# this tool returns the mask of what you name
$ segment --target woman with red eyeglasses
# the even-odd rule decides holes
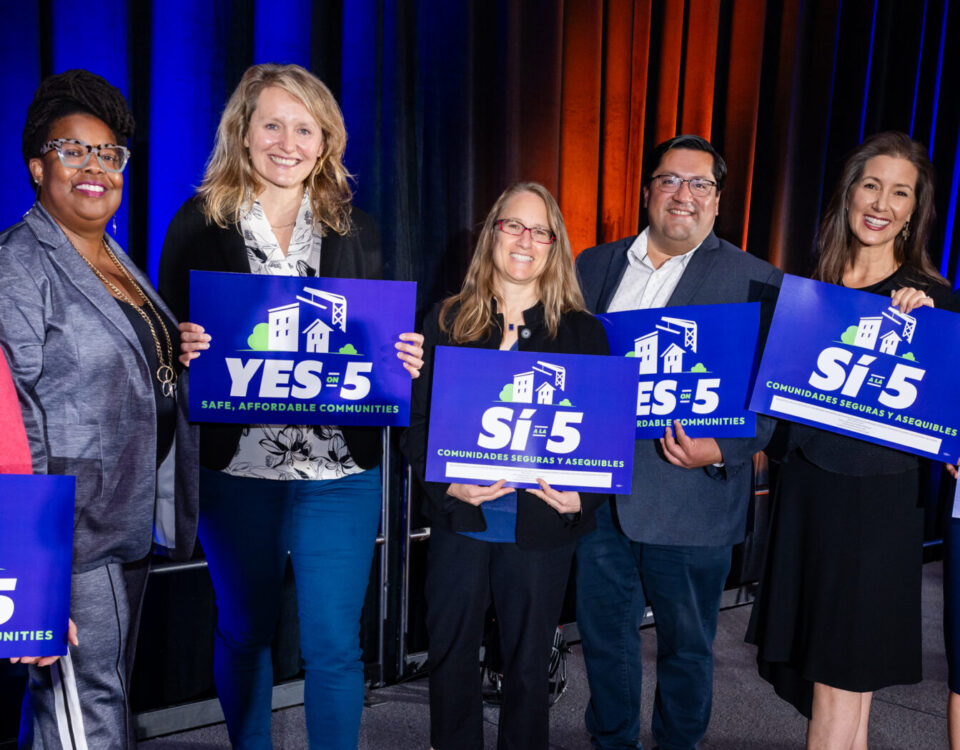
[[[503,688],[498,747],[534,750],[548,748],[548,664],[577,539],[594,528],[593,511],[607,496],[556,490],[540,479],[540,489],[515,491],[500,480],[488,486],[426,482],[423,511],[432,523],[426,586],[430,681],[431,743],[435,750],[478,750],[483,747],[481,683],[478,658],[487,608],[492,598],[497,615],[503,664]],[[553,196],[540,184],[528,182],[511,186],[500,196],[486,218],[461,291],[438,305],[424,322],[424,375],[414,382],[411,422],[402,446],[421,480],[424,476],[434,348],[438,345],[542,352],[608,354],[608,345],[602,325],[585,311],[562,218]]]

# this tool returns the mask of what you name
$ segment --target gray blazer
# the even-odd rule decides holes
[[[6,355],[19,396],[35,473],[76,475],[77,489],[74,519],[74,572],[82,572],[107,563],[136,561],[148,555],[154,538],[178,559],[192,554],[197,522],[197,431],[187,421],[186,377],[181,376],[178,389],[178,415],[175,445],[158,471],[156,464],[156,410],[151,373],[137,336],[121,309],[47,212],[36,203],[21,222],[0,234],[0,346]],[[112,241],[110,247],[158,308],[176,322],[147,279]]]
[[[627,536],[636,541],[655,544],[713,546],[734,544],[744,538],[747,512],[750,498],[753,454],[767,446],[776,421],[758,414],[756,438],[726,438],[717,440],[724,458],[724,468],[683,469],[670,464],[660,454],[658,440],[639,440],[635,442],[634,470],[631,495],[615,495],[614,506],[621,528]],[[739,249],[711,233],[690,260],[667,306],[734,303],[757,301],[761,303],[761,342],[765,340],[783,274],[773,266]],[[589,249],[578,255],[577,268],[588,309],[599,314],[606,311],[627,266],[627,252],[636,237],[628,238]]]

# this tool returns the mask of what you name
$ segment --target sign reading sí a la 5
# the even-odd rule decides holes
[[[924,306],[904,314],[886,297],[788,275],[784,279],[750,404],[751,409],[887,446],[946,461],[956,461],[960,454],[960,390],[955,387],[956,375],[960,370],[960,315]]]
[[[487,484],[503,479],[512,487],[537,487],[538,477],[559,488],[592,491],[625,491],[630,486],[633,451],[633,415],[621,406],[635,397],[634,365],[619,357],[460,348],[439,346],[435,349],[426,476],[427,480]]]

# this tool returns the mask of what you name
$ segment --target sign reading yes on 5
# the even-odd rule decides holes
[[[0,627],[0,658],[62,655],[67,653],[66,638],[70,606],[75,486],[74,476],[0,474]]]
[[[435,356],[430,415],[426,479],[430,481],[487,484],[506,478],[508,486],[538,488],[538,476],[557,489],[623,493],[630,492],[634,446],[634,416],[621,405],[635,399],[636,379],[634,364],[616,357],[493,350],[437,346]]]
[[[211,337],[210,348],[190,363],[190,420],[205,422],[323,425],[405,425],[409,423],[410,375],[403,367],[394,346],[400,333],[413,331],[416,283],[403,282],[191,271],[190,314],[192,322],[202,325]]]
[[[904,315],[884,297],[786,274],[783,283],[750,404],[750,409],[943,461],[956,462],[960,454],[960,392],[955,383],[960,367],[960,314],[923,307]]]
[[[755,435],[755,414],[746,408],[751,378],[757,363],[760,303],[750,303],[668,307],[609,313],[598,316],[606,330],[612,354],[624,356],[634,363],[638,374],[636,400],[636,438],[660,438],[675,419],[680,421],[688,435],[714,437],[747,437]]]

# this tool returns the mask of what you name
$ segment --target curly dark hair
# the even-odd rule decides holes
[[[22,153],[25,163],[29,164],[29,160],[40,156],[40,150],[55,122],[64,117],[78,113],[89,114],[103,121],[112,131],[119,144],[123,145],[133,135],[135,128],[134,118],[125,99],[119,90],[101,77],[83,69],[73,69],[44,79],[38,88],[28,109],[22,136]]]

